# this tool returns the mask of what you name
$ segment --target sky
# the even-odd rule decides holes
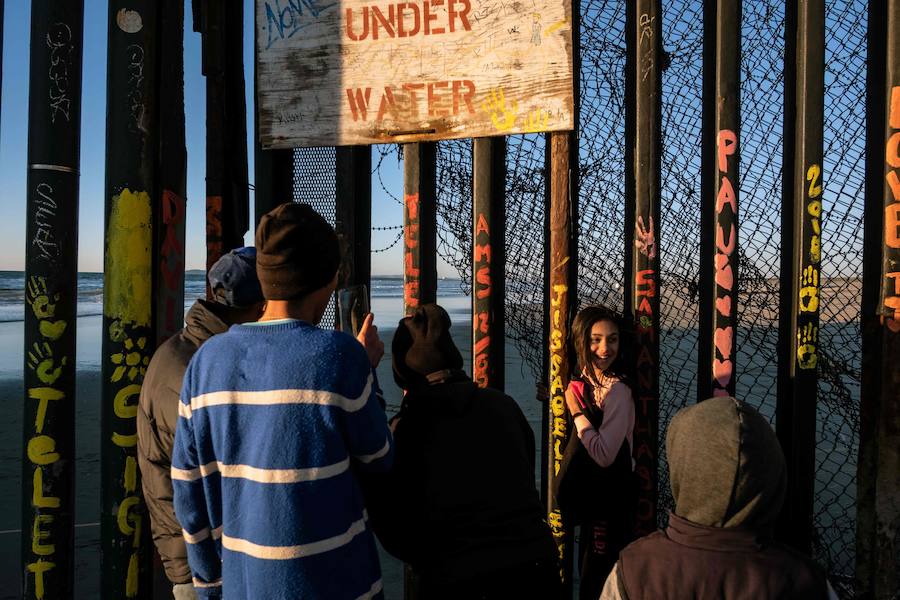
[[[0,234],[4,250],[0,255],[0,270],[24,270],[25,250],[26,168],[30,18],[31,2],[27,0],[5,2],[3,53],[2,105],[0,109]],[[80,197],[79,202],[79,271],[103,271],[103,225],[105,184],[105,155],[107,2],[103,0],[85,0]],[[185,0],[185,95],[186,133],[188,161],[187,174],[186,269],[203,269],[205,264],[205,81],[201,71],[201,35],[193,31],[190,0]],[[374,181],[373,186],[372,227],[402,225],[402,207]],[[254,0],[245,0],[244,62],[247,85],[248,133],[253,131],[252,23]],[[391,250],[372,254],[374,275],[397,275],[403,272],[401,244],[396,244]],[[402,168],[396,160],[388,159],[382,165],[381,178],[397,197],[402,195]],[[372,248],[379,249],[390,245],[396,238],[397,231],[373,231]],[[252,138],[248,141],[249,181],[254,178]],[[439,275],[451,276],[456,273],[439,259]],[[252,222],[254,197],[250,191],[250,213]],[[245,236],[245,244],[252,244],[252,231]]]

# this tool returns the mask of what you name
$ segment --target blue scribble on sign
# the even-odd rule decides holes
[[[267,0],[265,5],[266,11],[267,49],[271,47],[273,43],[289,38],[310,25],[325,11],[337,5],[338,1],[324,2],[317,0]]]

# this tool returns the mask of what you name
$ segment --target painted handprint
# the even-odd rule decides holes
[[[656,254],[655,233],[655,227],[653,217],[651,214],[649,217],[649,228],[645,228],[644,220],[642,216],[638,216],[635,226],[635,244],[639,251],[651,260],[655,258]]]
[[[549,122],[550,114],[542,110],[538,109],[530,112],[525,118],[525,126],[524,128],[526,133],[534,133],[544,131],[547,129]]]
[[[817,362],[817,355],[818,327],[810,323],[799,328],[797,335],[798,339],[797,358],[800,369],[815,369]]]
[[[62,373],[62,367],[66,365],[67,361],[65,356],[57,364],[54,358],[52,350],[48,344],[45,342],[41,344],[34,343],[31,350],[28,353],[28,365],[34,371],[41,382],[49,386],[53,385]]]
[[[45,278],[40,276],[32,276],[28,280],[26,301],[31,307],[35,315],[39,319],[52,318],[55,314],[55,302],[59,300],[59,294],[53,294],[52,300],[49,294]]]
[[[495,127],[499,131],[508,131],[514,126],[518,113],[518,102],[513,102],[511,110],[507,105],[503,89],[498,88],[491,91],[489,95],[482,103],[482,109],[491,115],[491,119]]]
[[[35,316],[39,321],[39,330],[42,336],[50,340],[57,340],[62,336],[67,326],[67,322],[63,320],[54,320],[56,304],[60,297],[58,293],[51,296],[46,285],[46,278],[39,276],[31,276],[26,287],[26,301],[32,309]]]
[[[799,292],[799,303],[801,312],[815,312],[818,307],[818,293],[819,275],[818,271],[814,266],[810,265],[805,268],[801,276],[801,288]]]

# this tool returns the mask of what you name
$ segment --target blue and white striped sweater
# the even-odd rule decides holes
[[[172,465],[175,511],[184,532],[195,586],[201,598],[256,599],[349,599],[381,597],[380,569],[373,536],[368,528],[362,496],[350,467],[387,471],[394,455],[384,413],[377,402],[367,355],[361,345],[347,334],[323,330],[300,321],[235,326],[205,343],[194,356],[185,374]]]

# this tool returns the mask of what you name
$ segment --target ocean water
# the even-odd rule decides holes
[[[25,290],[25,275],[23,271],[0,271],[0,323],[23,321],[25,312],[24,296]],[[402,315],[403,281],[401,276],[373,277],[371,284],[371,295],[373,299],[373,309],[380,306],[385,314],[381,321],[395,323]],[[103,292],[103,273],[83,272],[78,274],[77,291],[78,295],[77,312],[78,317],[98,316],[102,314]],[[205,272],[193,270],[185,273],[185,312],[196,299],[205,295]],[[465,298],[459,280],[443,278],[438,281],[438,295],[443,300],[450,300],[451,306],[456,309],[462,308],[454,299]]]
[[[22,377],[24,358],[22,328],[25,312],[25,276],[23,271],[0,271],[0,378]],[[103,273],[78,273],[76,367],[81,370],[100,369],[101,318],[103,313]],[[392,330],[403,315],[403,277],[374,277],[371,282],[371,308],[375,316],[375,322],[381,330]],[[462,324],[470,321],[470,298],[463,293],[459,279],[439,279],[438,284],[438,300],[447,310],[455,324]],[[185,293],[184,312],[188,310],[195,300],[205,295],[205,276],[203,271],[188,271],[185,276]]]

